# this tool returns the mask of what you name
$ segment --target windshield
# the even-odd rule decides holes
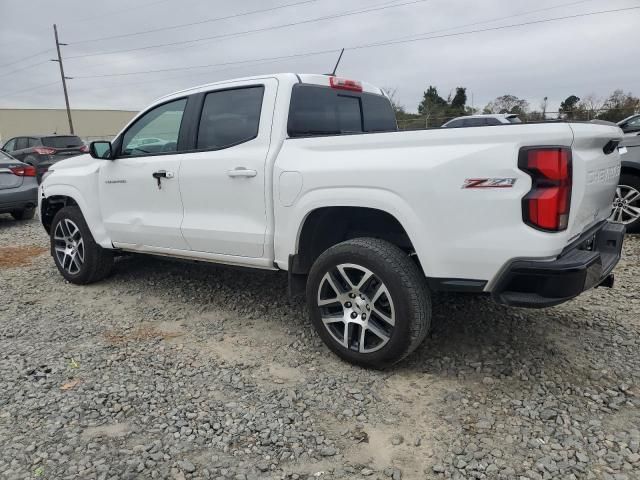
[[[79,147],[83,145],[82,141],[79,137],[75,136],[57,136],[53,137],[48,137],[42,138],[42,144],[47,147],[58,148],[68,148]]]

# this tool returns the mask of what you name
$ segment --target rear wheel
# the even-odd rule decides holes
[[[30,220],[34,218],[35,214],[35,208],[25,208],[27,209],[15,210],[11,212],[12,217],[16,220]]]
[[[103,279],[110,273],[113,263],[113,256],[111,251],[102,248],[95,242],[79,208],[74,206],[63,208],[57,212],[53,219],[50,232],[51,246],[51,253],[60,272],[69,282],[77,284],[89,284]]]
[[[370,238],[360,238],[343,242],[330,248],[319,257],[311,269],[307,284],[307,302],[313,324],[317,332],[330,349],[343,359],[358,365],[377,368],[387,367],[405,358],[423,341],[430,327],[431,311],[430,297],[424,276],[414,261],[398,247],[386,241]]]
[[[626,224],[628,233],[636,233],[640,232],[640,176],[628,174],[623,174],[620,179],[613,205],[613,211],[610,219],[615,222]]]

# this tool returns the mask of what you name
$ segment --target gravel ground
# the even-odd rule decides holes
[[[271,479],[426,479],[640,479],[640,237],[627,237],[624,259],[616,270],[618,288],[594,290],[563,306],[540,311],[501,308],[483,298],[443,297],[437,300],[436,328],[420,349],[401,365],[384,372],[365,371],[343,363],[329,353],[312,331],[302,306],[287,304],[286,276],[135,256],[120,259],[111,278],[84,288],[65,283],[47,253],[47,237],[37,222],[13,222],[7,215],[0,218],[0,478],[87,479]]]

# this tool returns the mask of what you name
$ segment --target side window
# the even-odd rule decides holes
[[[447,126],[449,128],[454,128],[461,127],[463,124],[463,120],[453,120],[455,121],[451,121]]]
[[[140,156],[153,154],[177,152],[178,140],[183,114],[188,99],[180,99],[159,106],[147,112],[134,123],[124,134],[120,156]]]
[[[14,138],[9,141],[4,145],[3,149],[8,152],[11,152],[15,150],[16,139]]]
[[[16,145],[15,150],[19,150],[26,149],[28,144],[27,139],[26,137],[21,137],[17,139],[16,140]]]
[[[38,146],[39,146],[39,140],[35,138],[28,138],[28,148],[32,148]]]
[[[485,126],[486,124],[485,119],[481,118],[473,118],[465,120],[465,127],[476,127]]]
[[[222,149],[252,140],[258,135],[260,117],[264,91],[264,87],[259,86],[212,92],[206,95],[198,130],[197,149]]]
[[[630,120],[625,126],[625,128],[627,128],[635,130],[640,129],[640,117],[637,117],[637,118]]]
[[[486,125],[489,126],[494,126],[501,125],[501,123],[498,119],[490,117],[489,117],[487,118],[486,119]]]

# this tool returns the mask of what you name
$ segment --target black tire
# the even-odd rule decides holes
[[[15,210],[11,212],[12,217],[16,220],[31,220],[34,218],[35,214],[35,208],[28,208],[20,210]]]
[[[108,276],[111,271],[113,264],[113,253],[109,250],[103,248],[96,243],[79,208],[75,206],[69,206],[63,208],[57,212],[52,221],[50,232],[51,254],[58,269],[64,278],[72,283],[82,285],[96,282]],[[78,272],[69,272],[61,263],[55,250],[56,242],[55,237],[58,225],[66,219],[71,220],[78,228],[84,244],[84,261],[80,266]]]
[[[627,173],[622,174],[619,182],[620,185],[625,185],[631,187],[640,192],[640,176]],[[640,218],[631,223],[626,225],[627,233],[640,233]]]
[[[308,276],[306,296],[311,319],[315,329],[327,346],[341,358],[356,365],[381,369],[388,367],[402,360],[416,349],[425,338],[430,328],[431,320],[431,298],[425,278],[417,264],[403,251],[393,244],[383,240],[372,238],[357,238],[340,243],[328,249],[316,260]],[[377,350],[369,353],[358,351],[360,340],[348,347],[337,341],[322,320],[323,310],[318,301],[326,284],[325,275],[329,272],[337,272],[337,266],[347,264],[353,264],[372,272],[373,283],[379,280],[389,293],[394,310],[395,321],[386,343]],[[343,305],[338,300],[332,308],[340,308],[343,313],[337,312],[336,317],[352,315],[346,308],[347,304]],[[370,298],[364,301],[368,309],[375,310],[375,302],[369,303]],[[340,328],[340,322],[336,322],[336,328]],[[356,324],[356,329],[364,328]],[[341,295],[336,292],[336,299]]]

